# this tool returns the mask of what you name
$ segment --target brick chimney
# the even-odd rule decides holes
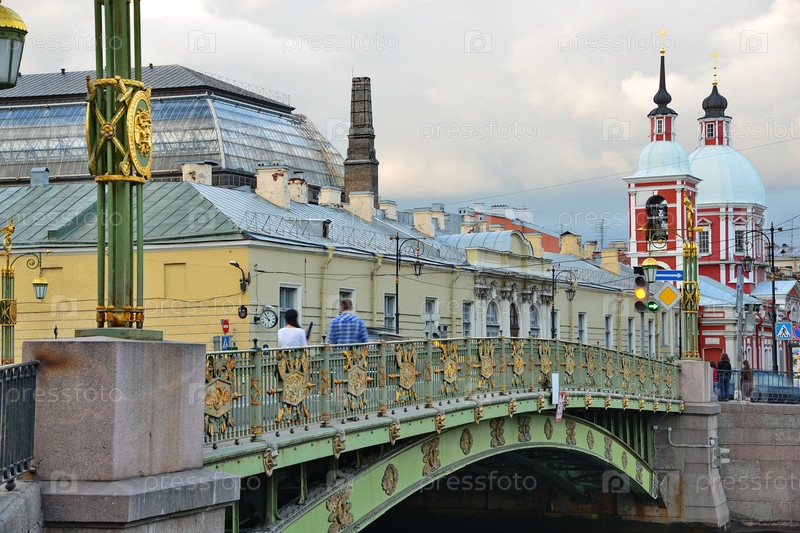
[[[344,163],[345,202],[350,203],[350,193],[357,191],[368,191],[372,193],[375,203],[374,207],[378,208],[378,164],[375,151],[371,95],[371,82],[369,77],[357,77],[352,80],[351,112],[350,127],[348,137],[347,157]]]

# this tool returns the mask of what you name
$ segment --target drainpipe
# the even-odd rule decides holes
[[[616,350],[621,352],[622,348],[622,314],[621,312],[625,297],[625,291],[620,290],[616,304],[616,320],[617,324],[616,327],[617,331],[616,340]]]
[[[382,264],[383,254],[376,254],[374,267],[371,273],[372,289],[373,300],[372,305],[372,326],[374,327],[378,324],[377,319],[377,309],[378,301],[377,286],[378,272]]]
[[[327,289],[326,284],[328,267],[333,258],[335,247],[333,246],[327,246],[327,256],[322,265],[321,272],[320,304],[320,331],[323,336],[327,333],[326,312],[326,291]]]

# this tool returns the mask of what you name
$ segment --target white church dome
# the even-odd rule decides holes
[[[685,150],[678,143],[671,141],[654,141],[646,145],[641,151],[637,160],[636,171],[632,178],[645,177],[653,177],[686,175],[690,174],[690,170],[689,159]]]
[[[691,174],[703,180],[698,186],[697,204],[753,204],[766,206],[765,191],[762,178],[752,163],[743,155],[732,147],[724,145],[708,145],[699,147],[689,155]]]

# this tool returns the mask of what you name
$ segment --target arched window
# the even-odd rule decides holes
[[[535,305],[530,305],[530,336],[534,338],[540,338],[540,327],[539,316],[538,311]]]
[[[510,309],[510,316],[509,314],[510,322],[510,337],[519,337],[519,317],[517,308],[515,304],[511,304]]]
[[[495,302],[489,302],[486,314],[486,335],[489,337],[495,337],[499,336],[500,327],[498,309]]]
[[[646,204],[647,218],[648,241],[653,245],[658,247],[662,247],[666,245],[667,237],[667,230],[669,226],[668,213],[668,206],[666,200],[658,194],[648,199]]]

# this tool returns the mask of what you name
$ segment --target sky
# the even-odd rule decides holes
[[[424,207],[439,201],[451,212],[478,202],[531,208],[535,223],[554,232],[569,230],[591,240],[627,239],[627,193],[623,178],[633,173],[638,153],[648,141],[648,112],[655,107],[652,98],[658,88],[660,29],[665,28],[667,87],[673,98],[670,107],[677,112],[677,141],[690,153],[697,145],[697,120],[703,113],[701,102],[711,91],[714,49],[717,53],[719,92],[728,99],[727,114],[733,117],[733,146],[747,156],[759,170],[766,188],[767,220],[788,229],[800,224],[800,108],[797,97],[800,69],[792,68],[800,54],[800,3],[795,0],[652,1],[574,1],[570,2],[365,0],[316,1],[240,0],[172,0],[161,2],[142,0],[143,64],[176,64],[287,94],[297,113],[306,114],[340,152],[345,154],[352,76],[371,77],[381,197],[395,200],[400,208]],[[23,73],[94,69],[93,1],[7,0],[2,4],[20,13],[29,30],[21,69]],[[800,232],[786,231],[776,241],[797,246]]]

